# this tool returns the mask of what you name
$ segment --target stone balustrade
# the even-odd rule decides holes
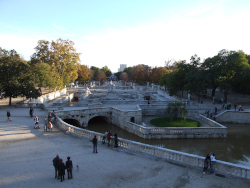
[[[155,157],[165,160],[172,163],[177,164],[184,166],[196,168],[200,169],[202,174],[202,170],[204,163],[204,157],[199,156],[186,153],[159,147],[149,145],[137,142],[119,138],[118,146],[127,149],[131,151],[143,153]],[[223,175],[227,177],[235,177],[250,180],[250,168],[243,166],[230,163],[218,160],[217,161],[214,167],[215,169],[215,173]],[[58,122],[58,126],[65,131],[67,131],[71,134],[81,137],[92,139],[96,134],[98,141],[102,141],[102,134],[87,130],[72,126],[66,123],[59,118]]]

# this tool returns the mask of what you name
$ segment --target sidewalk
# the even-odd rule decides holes
[[[6,188],[19,187],[17,188],[36,187],[86,187],[144,187],[191,187],[239,187],[244,188],[250,186],[250,182],[242,180],[224,178],[213,175],[204,175],[200,169],[195,169],[174,165],[164,161],[150,158],[140,155],[135,155],[128,152],[122,152],[121,148],[115,149],[111,149],[98,143],[98,154],[94,154],[92,148],[92,142],[85,138],[81,138],[65,134],[65,133],[55,127],[52,132],[43,132],[43,117],[47,116],[47,112],[36,107],[34,115],[39,115],[41,129],[34,129],[34,123],[33,118],[29,117],[28,108],[20,108],[8,107],[12,115],[13,122],[6,122],[6,109],[0,108],[0,148],[1,152],[0,159],[0,178],[0,187]],[[52,164],[52,160],[58,153],[65,160],[69,155],[74,163],[73,175],[74,179],[68,180],[66,174],[64,183],[54,179],[54,168]],[[79,165],[79,171],[75,166]]]

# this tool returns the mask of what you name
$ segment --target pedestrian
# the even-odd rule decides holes
[[[45,117],[44,122],[44,132],[47,132],[48,128],[48,121],[47,117]]]
[[[235,112],[236,110],[237,106],[238,105],[234,104]]]
[[[107,137],[108,131],[106,131],[103,136],[102,144],[105,144],[105,140]]]
[[[52,114],[50,112],[48,115],[48,120],[50,120],[51,119],[52,121]]]
[[[96,134],[92,140],[93,144],[93,153],[98,153],[97,150],[97,141]]]
[[[115,142],[114,147],[117,148],[118,148],[118,136],[116,132],[114,135],[114,140]]]
[[[33,115],[34,111],[32,107],[30,107],[29,113],[31,118],[32,116],[33,118]]]
[[[211,152],[210,155],[210,161],[211,159],[210,166],[210,173],[213,174],[214,172],[214,165],[216,161],[215,156],[215,154]]]
[[[60,155],[56,155],[56,157],[52,160],[54,168],[55,168],[55,178],[58,178],[59,180],[58,167]]]
[[[108,148],[110,143],[111,137],[112,136],[113,136],[110,130],[109,131],[107,135],[108,144]]]
[[[72,159],[71,161],[69,156],[67,157],[66,166],[68,177],[68,179],[73,179],[72,171],[73,167]]]
[[[48,123],[48,127],[49,131],[52,131],[53,126],[51,118]]]
[[[65,167],[66,169],[64,162],[63,164],[63,159],[60,158],[59,161],[58,168],[58,172],[61,179],[61,182],[66,179],[64,177],[65,173]]]
[[[40,129],[39,124],[39,119],[37,115],[34,119],[35,123],[35,127],[33,128],[37,129]]]
[[[12,121],[11,117],[10,119],[11,115],[10,111],[7,111],[7,123],[9,119],[9,121]]]
[[[205,157],[204,163],[203,174],[206,174],[206,171],[211,161],[210,160],[210,154],[206,154],[208,155]]]

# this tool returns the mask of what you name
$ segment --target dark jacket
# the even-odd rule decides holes
[[[64,175],[65,175],[65,164],[62,162],[58,164],[58,166],[59,176]]]
[[[92,141],[94,145],[97,145],[97,138],[95,136]]]
[[[56,156],[53,160],[53,164],[55,168],[58,168],[59,160],[58,156],[57,158]]]
[[[71,160],[67,160],[69,161],[66,161],[66,169],[72,169],[73,165],[73,164]]]

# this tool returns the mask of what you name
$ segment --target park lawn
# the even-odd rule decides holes
[[[168,117],[163,117],[161,118],[156,118],[151,120],[150,123],[154,125],[154,126],[161,127],[200,127],[202,124],[201,123],[194,120],[188,119],[184,120],[183,118],[178,118],[178,120],[173,120],[173,121]]]

